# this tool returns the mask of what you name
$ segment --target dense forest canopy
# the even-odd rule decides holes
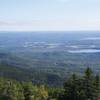
[[[69,77],[71,78],[66,79],[66,83],[65,81],[63,87],[52,87],[42,84],[38,84],[36,85],[32,82],[18,81],[10,79],[4,78],[0,78],[0,100],[100,100],[100,84],[99,75],[95,75],[93,74],[91,69],[89,68],[88,67],[85,71],[83,76],[79,76],[75,74]]]

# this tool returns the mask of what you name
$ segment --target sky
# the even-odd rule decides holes
[[[84,31],[91,30],[100,30],[100,0],[0,0],[0,31],[65,31],[86,30]]]

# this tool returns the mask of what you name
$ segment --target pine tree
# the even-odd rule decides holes
[[[93,76],[92,70],[88,67],[85,71],[85,75],[83,81],[83,83],[84,87],[83,85],[85,93],[87,100],[89,99],[90,100],[94,100],[94,94],[95,90],[93,84],[94,77]]]

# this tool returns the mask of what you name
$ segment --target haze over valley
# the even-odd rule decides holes
[[[35,80],[36,84],[38,82],[43,82],[46,80],[47,80],[47,84],[50,84],[49,81],[48,77],[55,76],[54,83],[59,79],[64,81],[65,77],[73,73],[82,74],[87,67],[91,67],[96,75],[96,73],[99,73],[100,69],[100,38],[99,32],[1,32],[0,35],[0,60],[1,68],[0,75],[2,76],[15,78],[19,80]],[[3,66],[8,66],[8,71],[5,71]],[[15,74],[15,76],[11,76],[13,72],[12,70],[16,70]],[[17,72],[17,70],[20,70],[21,71],[19,75]],[[36,73],[43,73],[42,76]],[[18,77],[21,73],[22,77]],[[83,34],[83,33],[87,33],[88,34]],[[60,81],[59,84],[62,84]],[[41,79],[40,81],[40,77],[42,77]],[[9,68],[10,65],[11,68]],[[23,76],[26,75],[28,76]]]

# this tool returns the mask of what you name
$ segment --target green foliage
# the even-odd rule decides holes
[[[32,84],[34,83],[30,82],[20,82],[12,80],[1,78],[0,79],[0,100],[47,100],[48,98],[48,92],[47,88],[43,85],[37,86]]]
[[[64,91],[63,93],[59,95],[58,100],[100,100],[100,84],[99,77],[98,75],[94,76],[90,68],[87,68],[85,72],[85,75],[82,77],[81,78],[76,76],[75,74],[71,76],[73,77],[69,78],[70,79],[66,81],[64,85]]]
[[[23,90],[20,83],[16,81],[6,79],[2,79],[1,77],[0,82],[0,100],[24,100],[24,96],[22,92]]]
[[[52,70],[50,71],[46,70],[46,72],[44,67],[44,70],[41,70],[41,68],[37,68],[39,69],[35,68],[27,69],[20,67],[21,68],[13,66],[6,64],[0,64],[0,77],[8,78],[13,79],[20,81],[28,81],[33,80],[31,81],[35,84],[46,84],[52,86],[59,86],[63,84],[63,79],[60,74],[57,73],[57,74]]]
[[[63,94],[64,89],[62,88],[55,88],[53,87],[52,89],[52,87],[48,89],[49,99],[52,100],[57,100],[57,99],[62,92]]]
[[[90,68],[87,68],[85,72],[85,75],[80,77],[75,74],[74,74],[68,79],[66,81],[63,88],[61,87],[50,87],[40,84],[42,85],[36,84],[38,85],[35,85],[31,82],[20,81],[12,80],[13,79],[0,78],[0,100],[100,100],[100,84],[99,75],[93,75],[93,74]]]

